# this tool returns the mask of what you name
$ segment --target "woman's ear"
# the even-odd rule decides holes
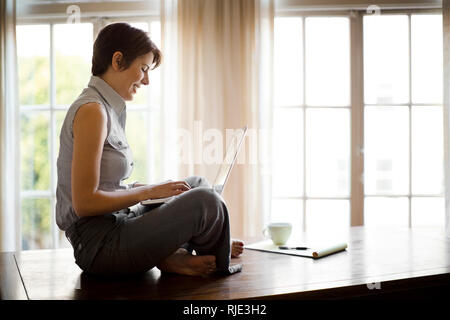
[[[122,70],[123,54],[119,51],[117,51],[113,53],[111,64],[112,62],[112,68],[116,71],[120,71]]]

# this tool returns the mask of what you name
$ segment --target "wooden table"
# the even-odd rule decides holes
[[[243,264],[242,272],[229,276],[192,277],[170,274],[162,274],[155,268],[140,277],[113,280],[86,276],[75,263],[71,249],[41,250],[0,253],[0,291],[2,299],[141,299],[326,299],[380,297],[400,297],[444,295],[450,296],[450,239],[446,238],[444,229],[430,228],[413,229],[405,228],[377,228],[351,227],[346,234],[332,235],[349,243],[346,251],[315,260],[308,258],[248,250],[239,258],[231,260]],[[303,233],[300,238],[306,242],[323,235]]]

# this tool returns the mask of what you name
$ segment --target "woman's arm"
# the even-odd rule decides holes
[[[131,188],[134,188],[144,186],[156,186],[162,184],[162,183],[153,184],[149,185],[151,184],[142,183],[138,181],[135,182],[131,184],[129,184],[130,189]],[[165,182],[170,182],[173,180],[168,180]],[[188,183],[186,181],[186,184],[190,187]],[[164,181],[163,183],[165,183]]]
[[[141,183],[137,181],[135,182],[134,183],[129,185],[131,187],[129,188],[134,188],[143,186],[147,186],[148,184]]]
[[[104,142],[107,136],[107,118],[106,111],[98,103],[89,103],[80,107],[74,119],[73,126],[73,150],[71,175],[72,203],[76,214],[80,217],[99,215],[120,210],[133,205],[141,201],[151,198],[156,198],[167,197],[181,193],[189,189],[188,185],[183,181],[169,182],[155,186],[145,185],[126,190],[112,191],[103,191],[98,189],[100,177],[100,168]]]

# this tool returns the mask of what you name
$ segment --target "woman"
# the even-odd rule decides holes
[[[142,273],[156,266],[162,271],[190,275],[208,275],[215,271],[234,272],[229,267],[229,259],[242,253],[243,245],[242,241],[233,241],[230,247],[228,212],[225,204],[204,178],[193,176],[181,181],[170,181],[154,185],[139,184],[125,185],[121,182],[129,177],[133,167],[132,154],[125,135],[126,101],[130,101],[140,86],[149,84],[148,72],[161,64],[161,52],[143,31],[124,23],[115,23],[107,26],[101,30],[94,44],[92,64],[92,76],[88,86],[70,107],[61,130],[59,155],[57,163],[58,173],[56,218],[59,228],[66,231],[66,235],[73,247],[76,263],[87,273],[106,275],[121,275]],[[138,203],[146,199],[167,197],[177,195],[173,200],[161,205],[143,206]]]

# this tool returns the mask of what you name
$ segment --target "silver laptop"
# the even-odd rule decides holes
[[[232,169],[235,163],[240,150],[247,132],[247,125],[235,132],[227,148],[226,154],[224,159],[219,169],[213,184],[213,188],[218,194],[222,195],[224,189],[227,181],[230,175]],[[176,197],[177,196],[170,196],[172,197],[154,199],[150,199],[140,202],[144,205],[160,203],[164,203]]]

